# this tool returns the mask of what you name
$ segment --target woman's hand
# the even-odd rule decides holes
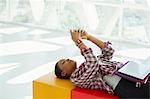
[[[80,30],[79,28],[78,32],[82,40],[83,39],[87,39],[88,41],[89,35],[85,30]]]
[[[72,30],[74,31],[70,30],[71,35],[72,39],[75,43],[80,49],[86,49],[87,47],[80,39],[81,37],[79,35],[79,30]]]
[[[77,30],[70,30],[71,35],[72,39],[74,42],[78,42],[79,38],[79,34]]]

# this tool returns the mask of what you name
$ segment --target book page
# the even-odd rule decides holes
[[[148,65],[144,65],[139,62],[131,61],[130,60],[127,64],[120,69],[118,71],[125,74],[135,77],[140,79],[144,79],[150,72],[150,66]]]

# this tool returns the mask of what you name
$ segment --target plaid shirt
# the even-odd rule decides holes
[[[114,73],[115,71],[119,69],[122,64],[122,63],[114,61],[111,61],[112,56],[113,58],[114,49],[111,48],[109,44],[112,44],[109,42],[105,42],[105,46],[102,50],[102,54],[96,57],[93,53],[91,48],[83,49],[82,48],[81,53],[84,57],[86,61],[79,66],[72,74],[70,78],[73,83],[77,86],[81,87],[81,88],[98,89],[104,90],[111,94],[113,94],[113,90],[111,86],[106,83],[106,81],[104,81],[103,76],[110,74],[110,75]]]

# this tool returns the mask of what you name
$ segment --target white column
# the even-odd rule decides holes
[[[135,4],[135,0],[124,0],[124,3],[127,4]]]
[[[31,7],[33,15],[34,18],[37,23],[41,18],[43,14],[44,8],[44,0],[29,0]]]
[[[150,0],[146,0],[148,5],[149,7],[150,5]]]
[[[90,30],[95,30],[97,28],[99,21],[98,15],[97,12],[95,5],[91,2],[84,2],[83,5],[84,13],[82,14],[85,14],[85,17],[88,24]]]
[[[57,13],[57,10],[61,10],[58,8],[58,2],[54,2],[49,5],[51,7],[49,8],[50,10],[49,9],[50,13],[48,14],[47,22],[46,23],[47,26],[48,26],[50,29],[56,29],[56,28],[58,29],[58,28],[60,28],[60,18],[59,18],[59,15],[58,15],[59,13]],[[56,9],[58,9],[56,10]]]
[[[19,10],[17,8],[19,0],[9,0],[9,13],[10,17],[9,15],[9,21],[12,21],[13,19],[17,14],[17,10]]]
[[[116,8],[116,9],[108,19],[107,23],[108,22],[106,25],[104,30],[104,34],[110,35],[112,32],[116,24],[122,13],[122,10],[118,8]]]

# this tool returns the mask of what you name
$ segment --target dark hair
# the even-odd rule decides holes
[[[63,76],[61,75],[62,71],[58,66],[58,61],[55,66],[55,76],[56,74],[57,78],[64,79],[68,79],[71,78],[67,75]]]

